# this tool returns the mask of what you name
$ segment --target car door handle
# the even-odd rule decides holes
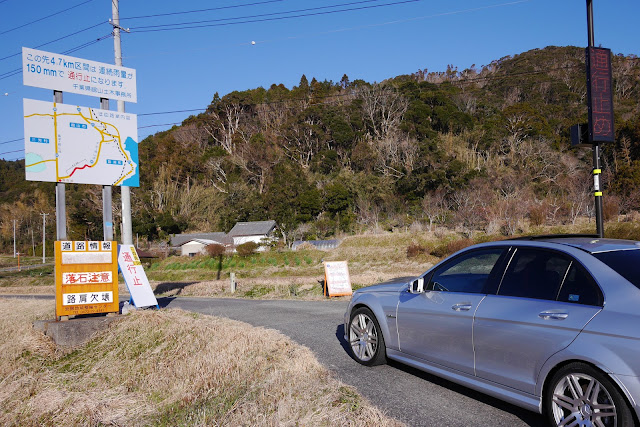
[[[468,303],[460,303],[453,305],[452,308],[455,311],[468,311],[471,309],[472,305]]]
[[[546,311],[545,312],[541,312],[538,316],[543,319],[546,320],[563,320],[567,318],[568,317],[568,313],[558,312],[551,312]]]

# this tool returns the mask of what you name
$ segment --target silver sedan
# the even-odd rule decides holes
[[[640,242],[575,236],[543,236],[475,245],[454,254],[410,282],[386,283],[356,290],[345,314],[345,339],[349,342],[353,358],[363,365],[377,365],[389,358],[445,378],[530,410],[545,414],[552,426],[639,426],[640,399]]]

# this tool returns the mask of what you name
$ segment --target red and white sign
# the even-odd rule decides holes
[[[119,245],[118,263],[126,284],[135,306],[139,307],[157,306],[158,304],[143,268],[142,264],[137,254],[133,245]]]
[[[80,272],[62,273],[62,285],[79,284],[96,284],[113,283],[112,271],[101,271],[99,272]]]

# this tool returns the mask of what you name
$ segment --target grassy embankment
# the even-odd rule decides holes
[[[476,234],[473,240],[463,239],[459,234],[442,230],[436,233],[423,232],[391,233],[353,236],[346,237],[338,248],[326,252],[310,249],[295,251],[269,251],[246,257],[226,256],[221,260],[204,256],[192,258],[175,256],[153,262],[146,267],[147,274],[158,295],[207,296],[261,298],[290,298],[323,299],[321,283],[324,277],[323,261],[348,261],[353,289],[400,277],[419,275],[442,258],[469,244],[500,239],[505,236]],[[0,273],[0,293],[54,293],[54,284],[51,267],[46,267],[40,271],[25,271],[21,273]],[[640,240],[640,224],[631,222],[606,223],[605,236]],[[594,233],[594,223],[586,223],[578,226],[550,227],[530,230],[530,234]],[[238,289],[234,295],[229,292],[229,273],[236,273]],[[122,284],[120,292],[125,293],[126,289]]]
[[[252,327],[241,322],[173,310],[136,312],[119,320],[87,344],[72,351],[57,350],[50,340],[30,326],[34,320],[53,317],[51,302],[0,299],[0,413],[0,425],[9,426],[37,425],[303,425],[399,425],[372,406],[353,389],[334,379],[309,350],[296,344],[276,331]]]

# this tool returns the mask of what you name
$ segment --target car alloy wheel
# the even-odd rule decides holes
[[[578,363],[569,365],[557,372],[552,381],[550,389],[551,393],[548,397],[547,414],[552,424],[556,426],[633,426],[633,418],[624,398],[614,385],[607,377],[588,365]]]
[[[375,317],[369,309],[363,307],[358,309],[353,312],[349,326],[349,344],[354,358],[361,364],[370,366],[383,363],[385,359],[384,341],[377,321]]]

